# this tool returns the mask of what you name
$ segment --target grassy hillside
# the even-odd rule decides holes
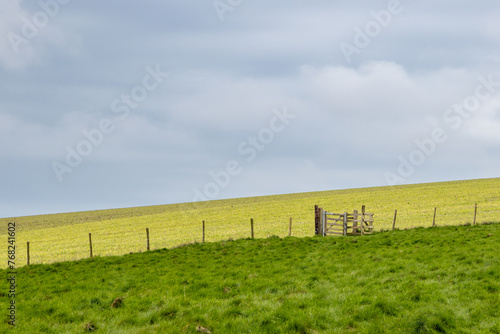
[[[389,229],[392,225],[394,210],[398,210],[397,228],[407,228],[432,225],[434,207],[438,207],[437,225],[453,225],[473,222],[474,204],[478,203],[478,222],[500,221],[500,178],[490,179],[385,187],[316,192],[181,204],[36,216],[2,219],[2,223],[15,221],[17,225],[18,265],[26,264],[26,242],[30,242],[32,263],[45,263],[89,257],[88,233],[92,232],[94,255],[117,255],[146,250],[146,228],[150,228],[151,248],[156,249],[201,240],[201,221],[206,220],[207,242],[232,238],[237,239],[249,236],[249,219],[255,218],[255,236],[263,238],[273,235],[287,236],[289,218],[293,217],[293,236],[313,236],[314,205],[319,205],[327,210],[337,212],[351,211],[366,204],[368,212],[375,212],[375,229]],[[1,253],[0,260],[5,268],[6,254]],[[8,229],[1,229],[0,235],[6,234]]]
[[[174,249],[165,249],[144,253],[43,265],[24,266],[18,270],[17,333],[275,333],[500,333],[500,224],[428,228],[386,232],[360,237],[326,237],[248,239],[191,245]],[[6,293],[0,294],[1,305],[8,305]],[[5,321],[0,326],[0,332],[7,332]]]

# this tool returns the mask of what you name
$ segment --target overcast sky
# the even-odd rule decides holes
[[[477,178],[500,177],[500,3],[496,1],[367,0],[361,1],[167,0],[130,1],[62,0],[20,1],[2,1],[0,22],[0,217],[173,203],[261,195]]]

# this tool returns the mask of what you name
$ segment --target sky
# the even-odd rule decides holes
[[[39,0],[31,1],[4,1],[0,13],[0,217],[7,217],[326,190],[481,178],[500,177],[500,3],[496,1],[367,0],[353,1],[176,0],[116,1]]]

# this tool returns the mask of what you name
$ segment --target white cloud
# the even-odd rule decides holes
[[[16,43],[10,41],[13,38],[17,38],[17,36],[22,36],[21,28],[23,24],[23,18],[27,18],[29,15],[21,6],[21,0],[13,0],[11,1],[3,1],[0,13],[0,65],[5,68],[11,70],[16,70],[23,69],[30,64],[37,61],[37,56],[32,42],[25,45],[20,46],[19,52],[16,52]]]
[[[482,141],[482,145],[498,147],[500,143],[500,98],[493,98],[486,102],[484,107],[480,108],[471,118],[470,120],[466,120],[464,131],[465,135],[474,140],[478,140]]]
[[[57,25],[56,19],[65,8],[66,4],[62,1],[63,5],[56,1],[42,1],[30,4],[34,6],[29,10],[25,9],[21,0],[11,0],[3,3],[0,13],[0,66],[8,70],[23,70],[32,65],[41,63],[46,55],[53,53],[53,48],[69,53],[76,53],[79,38],[66,29]]]

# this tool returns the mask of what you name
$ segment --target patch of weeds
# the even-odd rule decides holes
[[[95,324],[91,322],[88,322],[83,325],[83,330],[89,332],[96,331],[98,329],[96,325]]]
[[[200,333],[206,334],[210,334],[212,333],[209,329],[204,327],[200,325],[197,325],[196,327],[196,331]]]
[[[118,297],[116,298],[115,298],[110,307],[113,308],[119,308],[123,306],[123,297]]]

